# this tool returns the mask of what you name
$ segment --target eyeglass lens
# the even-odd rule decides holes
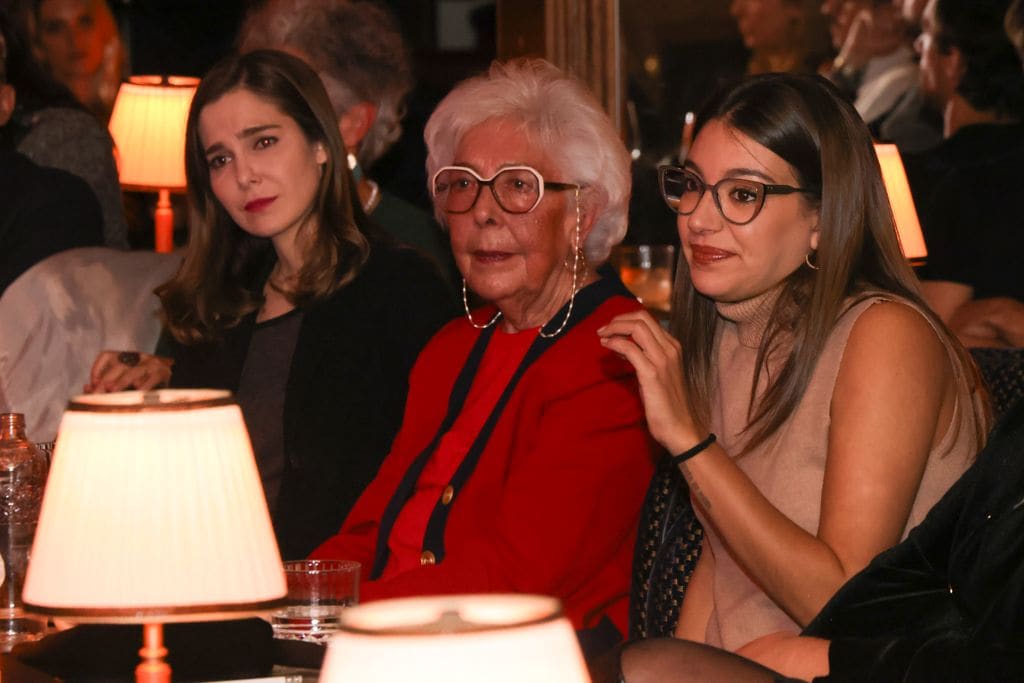
[[[763,205],[765,190],[764,185],[755,181],[725,178],[711,188],[716,196],[716,204],[723,217],[732,223],[743,224],[752,221]],[[670,207],[679,214],[688,215],[695,211],[699,202],[708,186],[695,174],[688,170],[672,168],[664,168],[661,175],[661,181],[663,197]]]
[[[435,180],[434,193],[445,211],[453,213],[462,213],[470,210],[475,203],[483,185],[490,185],[494,197],[501,208],[510,213],[527,213],[537,205],[540,197],[542,179],[537,172],[527,169],[506,169],[501,171],[490,181],[481,180],[467,170],[457,169],[445,169],[440,172]]]

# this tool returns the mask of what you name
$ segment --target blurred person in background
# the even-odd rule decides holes
[[[832,54],[827,25],[819,10],[819,0],[731,0],[730,10],[745,45],[751,52],[747,73],[752,74],[774,72],[815,72],[831,58]]]
[[[829,17],[832,40],[838,55],[825,71],[826,75],[852,98],[855,107],[867,124],[876,140],[896,144],[902,153],[921,151],[936,145],[941,139],[941,119],[925,106],[919,87],[919,70],[908,24],[899,5],[891,0],[826,0],[820,10]]]
[[[103,215],[103,240],[108,247],[122,248],[128,247],[127,226],[113,149],[113,141],[103,124],[90,114],[65,86],[50,77],[33,56],[22,18],[13,13],[7,15],[7,81],[17,90],[18,96],[8,124],[0,135],[24,155],[40,166],[68,171],[86,181],[97,199]]]
[[[263,48],[281,49],[305,60],[317,71],[324,83],[334,108],[352,172],[357,182],[359,197],[366,214],[398,240],[419,249],[436,262],[446,276],[454,277],[451,252],[437,224],[428,213],[381,187],[368,174],[373,165],[399,138],[406,109],[404,101],[413,83],[408,51],[394,17],[382,4],[368,0],[265,0],[250,11],[240,30],[237,42],[241,51]]]
[[[109,119],[122,75],[123,51],[115,20],[106,0],[32,0],[32,10],[29,17],[33,31],[33,45],[36,56],[54,79],[63,84],[104,124]]]
[[[49,255],[71,248],[102,244],[102,218],[98,202],[87,184],[72,174],[56,169],[40,167],[15,150],[7,136],[0,135],[0,216],[0,296],[18,276]],[[9,22],[4,11],[0,8],[0,132],[5,130],[16,108],[17,90],[6,78],[7,39]]]
[[[1024,195],[1024,178],[1019,171],[1024,162],[1024,75],[1019,54],[1007,36],[1004,24],[1011,0],[929,0],[923,16],[923,30],[917,42],[921,58],[921,89],[943,113],[944,141],[927,152],[905,159],[929,254],[921,274],[926,300],[969,346],[1020,346],[1020,324],[1005,314],[1024,299],[1024,272],[1020,267],[1020,254],[1024,252],[1024,207],[1018,199]]]

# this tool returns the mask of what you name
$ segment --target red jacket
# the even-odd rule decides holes
[[[638,309],[635,299],[608,294],[613,287],[606,282],[593,284],[577,296],[577,307],[590,296],[597,308],[564,333],[527,368],[500,415],[471,476],[452,498],[443,530],[443,557],[437,562],[377,580],[371,580],[382,517],[409,467],[434,439],[446,414],[453,385],[481,332],[462,319],[449,323],[428,343],[413,368],[403,425],[378,474],[354,506],[339,533],[320,546],[311,557],[356,559],[363,564],[362,600],[425,594],[492,592],[536,593],[557,596],[577,629],[593,628],[607,615],[622,635],[627,632],[627,611],[633,549],[638,515],[657,453],[647,431],[633,367],[600,345],[596,330],[618,314]],[[475,319],[489,320],[494,309],[475,312]]]

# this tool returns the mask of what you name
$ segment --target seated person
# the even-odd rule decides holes
[[[969,346],[1017,346],[1021,341],[1005,323],[1015,326],[1013,304],[973,305],[980,299],[1009,299],[1024,303],[1024,276],[1018,264],[1024,241],[1020,227],[1024,221],[1024,209],[1017,199],[1024,191],[1024,181],[1019,170],[1024,161],[1024,74],[1019,56],[1004,31],[1004,19],[1011,0],[931,0],[926,7],[919,41],[923,91],[942,109],[945,122],[944,141],[928,153],[907,159],[907,168],[929,253],[922,275],[925,299]]]
[[[902,152],[920,152],[933,146],[941,140],[941,118],[929,108],[925,108],[919,87],[919,68],[900,0],[828,0],[822,4],[822,12],[828,14],[833,44],[839,53],[827,72],[827,76],[853,98],[854,105],[877,140],[895,143]]]
[[[383,5],[366,0],[265,0],[249,13],[239,32],[238,43],[241,51],[263,48],[278,49],[295,54],[309,63],[321,77],[333,105],[363,209],[374,221],[395,238],[422,251],[437,263],[447,277],[455,278],[450,248],[439,227],[427,212],[381,187],[368,174],[374,163],[393,147],[402,132],[402,120],[406,112],[405,98],[413,83],[408,53],[395,18]]]
[[[123,53],[115,19],[106,0],[31,0],[30,20],[33,27],[35,52],[52,77],[72,91],[77,99],[105,124],[109,118],[122,76]]]
[[[389,456],[336,535],[314,551],[313,557],[355,559],[364,565],[361,600],[431,593],[528,592],[558,596],[589,652],[614,644],[626,631],[630,569],[638,512],[653,469],[654,449],[645,428],[635,376],[626,362],[600,345],[596,330],[616,316],[640,307],[618,280],[603,279],[597,270],[625,232],[631,159],[605,113],[584,87],[541,59],[495,64],[487,74],[460,83],[439,105],[427,125],[428,165],[437,213],[447,226],[463,284],[466,319],[451,322],[428,343],[412,371],[406,416]],[[471,311],[465,298],[471,288],[487,305]]]
[[[18,93],[16,105],[8,123],[0,133],[1,139],[40,166],[67,171],[86,181],[94,194],[102,211],[104,244],[121,249],[127,246],[127,225],[122,204],[122,198],[113,151],[113,142],[108,132],[74,97],[65,87],[48,76],[34,59],[25,36],[14,18],[0,5],[0,29],[7,43],[7,82],[16,88]]]
[[[17,91],[6,79],[6,45],[5,32],[0,30],[0,197],[4,197],[0,204],[0,295],[22,273],[51,254],[76,247],[103,244],[102,216],[98,202],[87,184],[79,178],[61,170],[41,167],[12,149],[2,131],[6,128],[16,105]]]
[[[879,552],[898,543],[961,474],[977,451],[987,421],[976,387],[976,372],[964,349],[922,301],[913,272],[902,257],[868,129],[848,101],[823,77],[773,74],[752,78],[715,97],[705,108],[684,167],[663,167],[660,179],[665,200],[677,213],[682,252],[678,267],[671,335],[645,312],[622,315],[600,331],[606,347],[623,355],[636,367],[651,434],[671,453],[687,482],[704,531],[703,548],[680,608],[675,636],[736,651],[768,633],[800,631],[844,582]]]
[[[105,352],[95,361],[89,390],[147,389],[170,381],[172,386],[225,388],[235,392],[248,425],[282,556],[301,558],[335,531],[386,455],[401,419],[410,368],[424,343],[453,313],[451,290],[428,259],[373,232],[357,203],[334,113],[319,78],[302,60],[282,52],[256,51],[221,61],[205,75],[193,98],[186,133],[186,171],[191,212],[189,242],[181,270],[158,290],[166,329],[165,358],[149,354]]]

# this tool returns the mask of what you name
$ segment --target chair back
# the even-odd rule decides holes
[[[1024,394],[1024,348],[1009,349],[1001,348],[971,348],[969,352],[977,364],[990,395],[993,413],[993,423],[997,422]]]
[[[159,302],[152,290],[172,276],[181,262],[181,254],[162,254],[146,251],[124,251],[102,247],[88,247],[59,252],[39,262],[16,279],[0,297],[0,409],[25,413],[27,436],[36,441],[53,441],[68,398],[81,392],[97,354],[104,349],[153,351],[160,332]]]
[[[677,466],[666,456],[660,462],[649,486],[641,512],[632,568],[629,635],[630,640],[647,638],[670,637],[674,634],[680,609],[687,586],[700,554],[703,537],[703,530],[693,511],[688,487]]]

